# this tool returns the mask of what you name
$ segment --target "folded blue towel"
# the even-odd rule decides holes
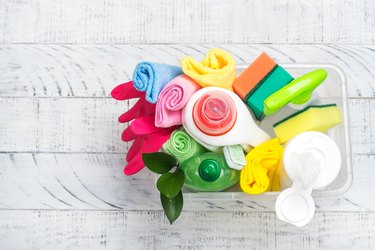
[[[174,78],[179,75],[183,74],[183,73],[180,67],[163,64],[148,62],[142,62],[137,65],[134,71],[133,78],[133,83],[135,88],[139,91],[147,92],[145,97],[148,102],[152,103],[156,103],[159,94],[165,85]]]

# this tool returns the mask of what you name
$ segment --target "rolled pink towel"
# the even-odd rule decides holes
[[[179,75],[170,81],[163,89],[160,93],[157,101],[156,108],[155,122],[155,126],[160,127],[168,127],[182,124],[181,112],[184,107],[194,92],[201,88],[198,84],[194,82],[191,78],[185,75]]]

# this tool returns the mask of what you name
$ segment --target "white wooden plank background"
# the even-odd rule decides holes
[[[375,7],[375,3],[370,0],[350,1],[352,0],[314,1],[273,0],[269,1],[255,0],[250,1],[242,0],[227,1],[223,0],[184,0],[180,1],[162,0],[151,1],[145,0],[128,1],[106,0],[82,0],[78,1],[70,0],[65,1],[31,0],[27,1],[11,0],[1,0],[0,13],[1,41],[7,43],[21,42],[34,43],[184,43],[340,43],[371,43],[375,41],[374,32],[375,27],[373,11]]]
[[[138,1],[107,0],[103,1],[36,1],[0,0],[0,249],[55,249],[59,248],[128,249],[178,248],[183,249],[208,249],[212,248],[255,249],[261,248],[280,249],[375,249],[375,244],[375,163],[375,70],[375,4],[372,0],[352,1],[224,1],[172,1],[168,0]],[[152,174],[143,171],[137,176],[123,177],[124,154],[129,146],[118,139],[123,127],[116,122],[117,116],[129,105],[109,99],[110,90],[117,84],[129,80],[136,63],[142,60],[151,60],[175,64],[185,54],[202,57],[211,46],[219,46],[233,53],[237,63],[249,63],[262,51],[266,51],[280,63],[333,63],[342,68],[347,75],[353,156],[354,182],[349,192],[342,196],[317,200],[317,215],[307,227],[297,229],[279,221],[272,211],[273,201],[254,199],[240,203],[233,201],[186,201],[182,217],[171,227],[164,218],[154,186]]]

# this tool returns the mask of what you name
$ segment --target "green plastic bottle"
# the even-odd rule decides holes
[[[240,175],[240,171],[232,169],[228,166],[226,162],[223,154],[219,154],[211,152],[208,152],[184,161],[180,167],[184,171],[185,175],[185,186],[189,189],[193,191],[211,192],[220,191],[227,189],[235,184],[239,181]]]

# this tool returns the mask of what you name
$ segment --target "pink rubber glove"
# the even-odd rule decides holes
[[[163,144],[169,139],[171,134],[174,129],[170,129],[166,129],[156,133],[146,135],[142,135],[140,141],[138,138],[136,139],[137,143],[136,147],[140,147],[141,148],[133,151],[129,150],[127,157],[128,162],[124,169],[125,175],[132,175],[138,172],[145,167],[142,158],[142,153],[148,153],[155,152],[159,151]]]
[[[130,81],[119,85],[112,90],[111,95],[114,99],[119,100],[127,100],[135,98],[139,98],[135,105],[126,112],[119,117],[118,120],[121,123],[125,123],[130,121],[138,117],[148,115],[156,113],[155,112],[156,105],[150,103],[145,100],[145,93],[137,91],[134,87],[132,81]]]
[[[130,125],[123,131],[122,136],[122,140],[125,141],[130,141],[135,139],[137,135],[145,135],[155,133],[164,130],[164,128],[159,128],[155,126],[154,122],[155,116],[153,115],[148,115],[150,116],[145,116],[134,119]]]
[[[142,158],[142,153],[157,152],[169,138],[171,134],[177,127],[165,128],[159,128],[155,126],[155,104],[148,103],[145,99],[145,94],[136,90],[133,86],[132,81],[118,85],[111,93],[112,97],[117,100],[127,100],[135,98],[139,98],[135,105],[119,117],[119,122],[123,123],[131,121],[130,125],[126,128],[122,134],[122,140],[127,142],[130,141],[134,141],[127,154],[126,157],[127,164],[124,169],[125,175],[132,175],[140,171],[144,166]]]
[[[155,115],[143,116],[145,117],[136,118],[130,125],[127,129],[125,129],[122,135],[122,139],[125,141],[130,140],[134,140],[133,144],[130,148],[127,154],[126,159],[128,163],[123,172],[127,175],[131,175],[136,173],[140,171],[144,166],[142,159],[142,153],[147,153],[159,151],[162,146],[169,138],[175,127],[167,128],[157,128],[154,124]]]

